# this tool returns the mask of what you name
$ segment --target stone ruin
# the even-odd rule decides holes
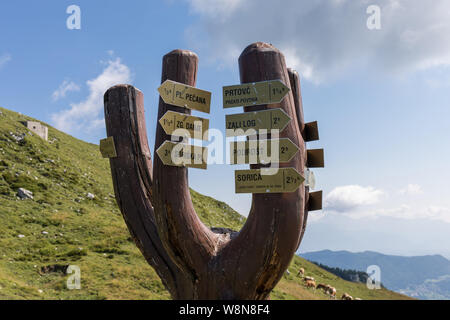
[[[48,127],[43,125],[39,122],[31,121],[26,121],[26,127],[31,131],[36,134],[40,137],[46,141],[48,141]]]

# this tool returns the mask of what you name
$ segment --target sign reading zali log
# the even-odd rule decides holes
[[[256,130],[257,131],[264,129],[268,130],[277,129],[281,131],[286,127],[291,120],[289,116],[283,109],[278,108],[276,109],[271,109],[260,111],[248,112],[237,114],[226,115],[226,136],[254,135]]]
[[[280,138],[282,139],[262,140],[252,140],[233,142],[230,143],[230,160],[231,164],[243,164],[274,163],[278,163],[289,162],[295,155],[300,148],[292,142],[289,138]],[[272,153],[273,148],[278,148],[278,154]]]
[[[207,132],[209,127],[209,120],[202,118],[189,115],[172,111],[167,111],[164,116],[159,119],[159,123],[160,123],[166,134],[171,135],[178,129],[184,129],[189,133],[191,138],[203,140],[208,140],[208,135],[204,136],[205,132]]]
[[[265,81],[253,83],[247,83],[239,85],[227,86],[223,86],[223,107],[228,108],[242,106],[262,105],[266,104],[279,103],[287,95],[290,90],[281,80],[272,80],[268,81]]]
[[[182,166],[195,168],[202,169],[207,169],[207,147],[196,146],[182,143],[177,143],[170,141],[165,141],[156,151],[156,152],[164,165],[173,166]]]
[[[165,103],[181,107],[183,107],[203,112],[208,113],[210,112],[211,92],[206,91],[198,89],[194,87],[190,86],[170,80],[166,80],[158,89],[161,97]]]
[[[270,175],[265,175],[261,173],[261,169],[239,170],[235,170],[235,193],[272,193],[293,192],[297,190],[301,184],[305,180],[295,168],[279,168],[276,174]]]

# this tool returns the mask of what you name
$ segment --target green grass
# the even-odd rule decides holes
[[[102,158],[97,146],[76,139],[49,126],[49,143],[31,134],[21,122],[34,119],[0,108],[0,299],[169,299],[170,297],[153,269],[148,265],[130,237],[114,198],[108,160]],[[336,286],[338,294],[345,292],[363,299],[399,299],[407,297],[385,290],[369,291],[364,285],[348,282],[334,276],[299,257],[295,257],[290,267],[291,275],[284,277],[272,294],[272,299],[327,299],[325,295],[313,290],[304,288],[296,274],[301,265],[305,268],[307,275],[313,275],[317,280]],[[191,190],[192,199],[197,212],[204,223],[211,227],[223,227],[239,230],[246,220],[226,204]],[[68,277],[63,271],[44,273],[41,268],[55,265],[79,265],[81,272],[81,290],[68,290],[65,285]],[[34,200],[18,200],[16,194],[19,186],[34,192]],[[11,132],[16,135],[26,134],[23,141],[18,142],[12,137]],[[89,192],[96,196],[92,201],[86,197]]]

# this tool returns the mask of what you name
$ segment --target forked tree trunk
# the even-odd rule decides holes
[[[305,125],[302,100],[301,91],[300,79],[299,74],[295,70],[288,68],[291,90],[293,95],[296,112],[297,121],[299,128],[301,134],[304,141],[305,141]],[[305,185],[305,196],[304,201],[305,205],[304,208],[303,221],[302,228],[297,247],[298,248],[305,233],[306,229],[308,214],[309,187]],[[306,165],[306,159],[305,162]]]
[[[119,85],[109,89],[105,94],[105,117],[108,136],[113,136],[118,156],[110,159],[114,187],[117,201],[132,236],[148,262],[156,271],[174,299],[266,299],[287,268],[301,240],[305,214],[305,188],[303,183],[294,193],[253,194],[252,206],[246,223],[238,233],[215,233],[202,223],[194,210],[188,187],[188,170],[183,167],[165,166],[156,155],[153,168],[147,141],[142,93],[129,85]],[[289,163],[282,163],[279,167],[295,167],[303,176],[306,152],[304,140],[301,133],[303,113],[299,94],[299,84],[291,81],[282,53],[272,46],[264,43],[256,43],[247,47],[239,58],[241,83],[280,79],[288,86],[296,84],[297,88],[289,93],[281,103],[249,107],[244,110],[249,111],[281,108],[293,119],[279,137],[289,137],[301,149]],[[198,62],[197,56],[190,51],[175,50],[163,57],[162,83],[167,79],[195,86]],[[186,113],[191,113],[188,109],[167,105],[159,98],[158,120],[169,110]],[[166,140],[171,140],[157,124],[155,150]],[[261,168],[258,164],[251,168]]]

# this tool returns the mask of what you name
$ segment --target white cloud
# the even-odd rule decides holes
[[[229,16],[229,15],[233,14],[236,9],[245,2],[242,0],[190,0],[189,2],[191,6],[191,10],[195,13],[208,16],[215,19],[221,19],[226,20]]]
[[[369,30],[366,25],[368,15],[365,9],[374,2],[367,0],[323,0],[309,1],[287,0],[279,3],[269,0],[235,0],[231,1],[219,0],[183,0],[188,2],[192,13],[198,15],[200,19],[185,32],[190,46],[202,56],[208,57],[219,64],[231,64],[236,68],[238,55],[250,43],[260,41],[272,43],[286,54],[288,65],[295,68],[307,79],[319,82],[360,64],[371,65],[373,69],[392,74],[403,74],[434,67],[450,65],[450,2],[446,0],[435,0],[431,3],[423,0],[379,0],[375,3],[381,7],[381,30]]]
[[[81,130],[90,131],[104,126],[103,115],[102,111],[103,107],[103,96],[106,90],[115,85],[131,82],[131,73],[129,68],[121,62],[120,58],[107,61],[106,66],[102,73],[95,78],[86,82],[89,89],[89,94],[86,99],[78,103],[70,104],[71,108],[51,115],[56,128],[69,133],[74,133]]]
[[[78,91],[81,89],[80,88],[77,84],[72,81],[64,80],[61,84],[58,89],[53,92],[52,97],[53,101],[56,101],[60,99],[65,97],[67,92],[74,91]]]
[[[364,187],[357,185],[350,185],[346,186],[341,186],[334,189],[326,196],[325,201],[325,209],[328,210],[338,212],[350,212],[358,208],[365,206],[376,204],[384,193],[382,191],[369,186],[370,187]]]
[[[420,185],[416,184],[408,184],[406,187],[400,190],[400,194],[407,195],[418,195],[423,193],[423,191]]]
[[[12,60],[12,58],[10,54],[4,54],[0,56],[0,69],[10,61]]]
[[[364,212],[362,211],[357,214],[351,214],[346,216],[357,219],[364,218],[374,218],[387,217],[403,219],[411,220],[418,219],[425,219],[445,222],[450,224],[450,209],[446,207],[432,205],[423,207],[415,206],[411,206],[406,204],[400,205],[402,206],[387,209],[383,209],[369,210]]]

